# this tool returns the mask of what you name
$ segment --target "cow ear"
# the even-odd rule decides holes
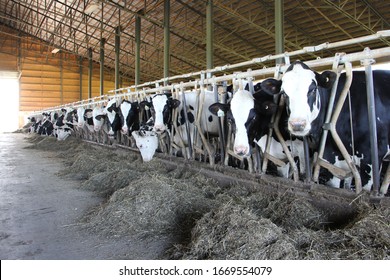
[[[261,83],[261,87],[263,91],[270,95],[274,95],[279,93],[281,89],[282,81],[271,78],[265,80]]]
[[[222,111],[226,114],[230,109],[230,104],[216,103],[213,104],[209,106],[209,111],[213,114],[217,116],[218,116],[218,112],[221,110]]]
[[[315,71],[316,78],[318,85],[324,88],[330,89],[333,85],[336,79],[336,73],[332,71],[325,71],[320,74],[316,72]]]
[[[146,109],[144,108],[147,107],[151,108],[152,106],[152,102],[146,101],[141,101],[140,104],[139,104],[142,109]]]
[[[177,99],[172,99],[170,102],[171,105],[173,109],[178,108],[180,106],[181,102]]]
[[[98,121],[102,121],[100,120],[104,119],[105,115],[98,115],[95,117]]]
[[[116,105],[117,104],[113,105],[112,110],[117,113],[118,113],[119,109]]]

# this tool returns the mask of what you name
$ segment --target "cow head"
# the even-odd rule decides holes
[[[137,102],[132,102],[125,100],[123,100],[120,106],[121,116],[123,125],[121,131],[123,134],[130,135],[131,131],[140,129],[139,128],[139,116],[140,104]]]
[[[262,88],[267,92],[271,94],[280,93],[284,94],[286,98],[286,104],[289,115],[288,120],[288,129],[290,133],[296,136],[304,136],[308,135],[312,127],[312,123],[316,120],[320,113],[321,107],[321,93],[329,90],[332,86],[336,77],[336,73],[329,71],[325,71],[320,74],[312,70],[305,64],[299,61],[297,61],[289,66],[283,76],[281,81],[270,79],[263,81]]]
[[[154,119],[154,131],[160,134],[164,132],[169,125],[172,120],[172,110],[180,105],[180,101],[176,99],[173,99],[165,94],[157,94],[153,97],[151,102],[147,101],[142,101],[140,105],[144,107],[147,106],[151,109]]]
[[[60,128],[57,129],[57,140],[60,141],[66,140],[71,134],[72,133],[72,129],[69,127],[65,125],[64,127]]]
[[[108,134],[109,137],[114,137],[117,130],[115,126],[116,125],[115,121],[116,122],[117,115],[119,114],[119,109],[117,105],[117,103],[115,99],[113,99],[109,101],[103,111],[106,116],[107,116],[108,122],[109,126],[108,124],[109,129]]]
[[[94,132],[93,110],[89,108],[86,108],[84,112],[84,119],[87,127],[90,132]]]
[[[94,130],[97,132],[101,130],[104,124],[105,118],[106,117],[104,113],[104,109],[105,108],[98,106],[94,108],[92,112],[93,118],[93,122]]]
[[[151,161],[153,157],[155,152],[158,147],[158,138],[157,133],[153,131],[145,130],[141,128],[139,131],[133,131],[132,134],[136,142],[136,145],[140,152],[143,160],[145,162]]]
[[[258,125],[263,125],[267,127],[271,119],[271,117],[276,111],[277,107],[273,100],[273,96],[269,95],[263,91],[259,90],[253,95],[248,91],[244,89],[239,89],[233,96],[229,104],[214,103],[208,108],[213,114],[218,115],[222,112],[231,114],[230,118],[235,123],[235,137],[233,149],[234,153],[239,156],[248,157],[250,156],[250,148],[255,138],[260,139],[258,130],[262,130]]]
[[[77,110],[77,125],[80,129],[81,128],[84,126],[85,122],[85,108],[81,107],[80,106]]]

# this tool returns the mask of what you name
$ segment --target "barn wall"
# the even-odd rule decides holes
[[[21,118],[21,126],[23,123],[23,116],[31,111],[35,111],[50,107],[73,102],[80,100],[80,60],[78,56],[59,52],[55,54],[50,53],[53,48],[42,42],[27,36],[19,36],[8,31],[0,33],[0,71],[21,71],[20,84],[20,90],[19,107]],[[100,67],[99,63],[93,62],[92,89],[92,97],[100,96]],[[87,59],[82,59],[82,90],[81,99],[88,99],[88,68],[89,64]],[[104,92],[105,94],[110,90],[115,88],[115,77],[113,69],[106,69],[104,75]]]

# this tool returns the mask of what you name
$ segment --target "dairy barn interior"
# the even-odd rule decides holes
[[[244,0],[174,0],[137,1],[125,0],[0,0],[0,91],[2,97],[0,147],[1,199],[0,259],[162,259],[189,260],[234,259],[295,259],[299,260],[358,259],[385,260],[390,258],[389,161],[389,124],[387,119],[390,95],[376,85],[390,80],[390,72],[384,72],[387,78],[375,79],[376,69],[390,69],[390,4],[378,0],[318,1]],[[285,87],[262,108],[275,110],[268,117],[257,116],[257,122],[263,122],[265,129],[263,146],[246,141],[247,149],[234,145],[242,137],[248,137],[251,124],[245,123],[244,134],[238,125],[241,118],[248,118],[243,100],[234,118],[221,109],[211,113],[214,103],[233,109],[233,97],[248,93],[255,102],[257,92],[264,89],[265,81],[282,81],[298,59],[318,74],[333,71],[336,79],[328,94],[334,97],[339,83],[343,97],[326,104],[329,108],[315,149],[309,137],[296,137],[300,147],[292,145],[294,136],[285,137],[278,124],[284,113],[293,114],[293,99]],[[360,76],[353,72],[359,68],[363,77],[357,89],[365,101],[357,104],[347,82]],[[326,158],[331,142],[344,159],[332,164]],[[123,112],[124,103],[138,110],[131,116],[136,120],[123,131],[127,119]],[[360,121],[351,117],[355,105],[367,112],[368,120]],[[337,132],[337,122],[348,117],[347,132]],[[361,146],[373,161],[362,167]],[[165,109],[161,109],[153,102],[164,98]],[[216,134],[209,131],[212,120],[216,121]],[[113,131],[114,114],[121,126]],[[344,134],[352,135],[350,142],[343,144]],[[168,119],[161,128],[158,115]],[[322,174],[332,177],[332,187]],[[272,149],[276,144],[281,149],[278,155]],[[180,105],[168,105],[173,100],[179,100]],[[203,115],[207,115],[205,127],[202,123]]]

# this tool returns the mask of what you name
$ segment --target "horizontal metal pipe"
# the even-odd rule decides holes
[[[143,87],[153,85],[157,83],[164,83],[168,81],[172,81],[178,79],[182,79],[201,75],[202,74],[220,72],[228,70],[252,65],[282,58],[287,56],[290,57],[300,55],[307,53],[311,53],[326,49],[338,48],[350,45],[355,44],[377,40],[386,37],[390,37],[390,30],[383,30],[371,35],[364,36],[360,37],[337,42],[331,43],[325,43],[314,46],[309,46],[305,47],[300,50],[293,51],[275,55],[267,55],[263,57],[257,58],[252,59],[252,60],[239,63],[215,67],[215,68],[179,75],[168,77],[158,80],[152,82],[148,82],[140,85],[137,87]],[[108,91],[111,92],[119,91],[123,90],[127,90],[128,88],[122,88],[120,89]],[[136,87],[129,87],[134,88]]]
[[[137,95],[161,93],[164,91],[170,91],[180,87],[186,88],[198,86],[212,85],[216,83],[237,79],[244,79],[250,77],[256,77],[273,76],[277,66],[273,67],[236,73],[198,80],[178,83],[166,86],[159,86],[155,83],[156,88],[151,88],[135,91],[131,91],[134,87],[129,87],[124,89],[120,89],[123,93],[117,94],[105,95],[85,100],[54,107],[39,111],[37,112],[48,112],[57,110],[66,107],[73,107],[88,106],[102,103],[112,98],[122,98]],[[383,48],[375,49],[368,52],[365,51],[341,55],[340,59],[340,63],[359,61],[363,59],[386,57],[390,57],[390,47],[385,47]],[[327,57],[329,58],[318,59],[304,62],[310,67],[314,68],[332,65],[334,61],[335,57]],[[284,65],[280,67],[280,71],[283,72],[288,68],[288,65]]]

